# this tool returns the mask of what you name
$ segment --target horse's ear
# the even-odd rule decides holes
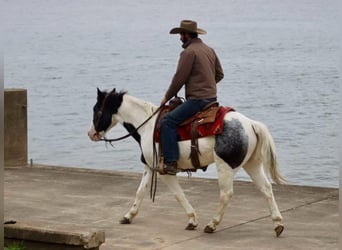
[[[99,100],[103,99],[104,94],[98,87],[97,89],[97,99]]]
[[[111,94],[115,94],[116,92],[116,88],[113,88],[112,92],[111,90]]]

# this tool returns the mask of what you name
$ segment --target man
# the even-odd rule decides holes
[[[179,158],[179,151],[177,137],[177,126],[185,120],[203,109],[209,103],[217,100],[217,92],[216,85],[224,76],[220,62],[216,55],[215,51],[204,43],[198,38],[198,34],[206,34],[206,31],[197,27],[197,22],[189,20],[182,20],[179,27],[171,29],[170,34],[180,34],[180,39],[183,43],[182,47],[184,48],[180,55],[176,72],[168,89],[161,103],[162,106],[170,99],[177,94],[184,84],[186,101],[175,109],[167,114],[161,121],[161,133],[162,147],[164,158],[164,173],[174,175],[177,173],[177,162]]]

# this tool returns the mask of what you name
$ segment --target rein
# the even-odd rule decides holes
[[[150,197],[152,200],[153,203],[154,201],[157,188],[157,174],[159,166],[158,165],[158,156],[156,148],[155,143],[153,143],[153,166],[149,168],[153,169],[152,170],[151,182]],[[131,136],[135,133],[143,126],[165,106],[165,102],[164,104],[158,107],[157,110],[142,123],[136,128],[125,135],[117,138],[111,139],[104,138],[99,140],[102,141],[109,142],[109,144],[113,147],[112,142],[119,141],[127,138]]]
[[[109,142],[111,145],[111,142],[118,141],[125,139],[131,136],[135,133],[149,121],[154,116],[160,111],[165,104],[159,106],[156,111],[143,122],[136,128],[127,134],[123,136],[116,138],[111,139],[103,138],[99,140],[102,141]]]

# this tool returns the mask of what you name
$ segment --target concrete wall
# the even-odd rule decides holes
[[[28,153],[27,120],[27,89],[5,89],[4,94],[4,157],[5,167],[9,166],[28,165]]]
[[[86,250],[84,249],[93,250],[99,250],[101,245],[105,242],[105,232],[100,230],[94,230],[80,225],[74,226],[71,224],[60,224],[60,225],[46,221],[40,223],[34,222],[17,222],[13,221],[9,224],[4,224],[4,237],[5,245],[22,244],[26,250]]]

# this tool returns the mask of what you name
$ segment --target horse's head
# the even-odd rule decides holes
[[[93,108],[93,117],[92,124],[88,132],[88,136],[89,136],[91,140],[96,141],[100,140],[105,134],[110,129],[117,124],[117,120],[115,118],[115,114],[117,114],[119,108],[123,100],[123,96],[126,92],[116,92],[115,87],[112,91],[108,92],[103,92],[99,89],[97,89],[97,101]]]

